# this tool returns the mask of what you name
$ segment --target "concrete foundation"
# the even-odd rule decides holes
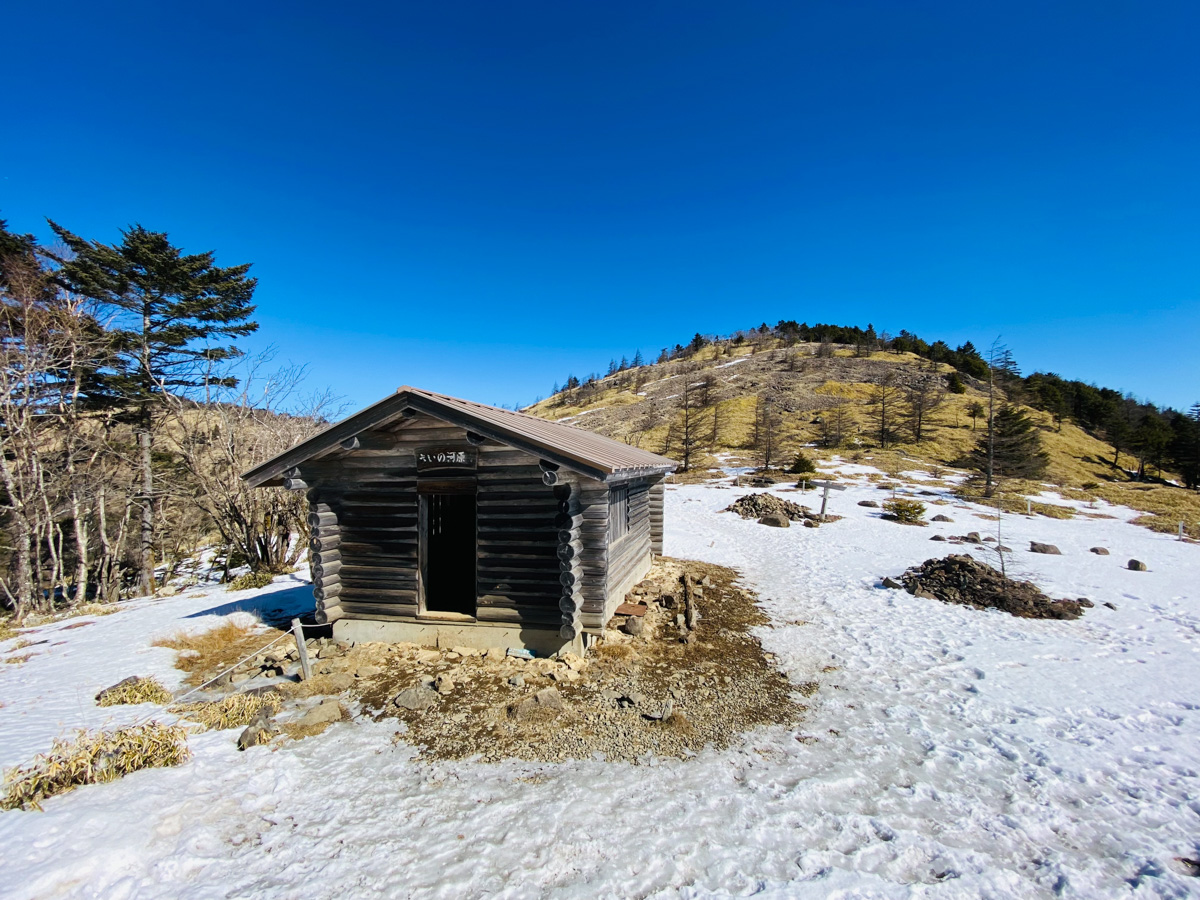
[[[584,647],[582,634],[567,642],[560,636],[557,629],[525,627],[496,623],[463,623],[405,622],[342,618],[332,623],[334,639],[356,642],[414,643],[432,648],[449,649],[453,647],[487,648],[525,648],[533,651],[539,656],[548,656],[558,653],[573,653],[582,654]]]

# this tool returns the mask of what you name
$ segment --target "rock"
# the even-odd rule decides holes
[[[1062,555],[1060,550],[1054,545],[1034,541],[1030,541],[1030,552],[1051,555]]]
[[[724,510],[737,513],[743,518],[759,520],[773,514],[781,515],[790,520],[797,521],[805,517],[808,512],[805,507],[766,493],[744,495]]]
[[[770,513],[758,519],[759,524],[767,525],[773,527],[785,528],[790,527],[790,521],[786,515],[775,513]]]
[[[1007,578],[1001,572],[982,562],[965,555],[951,555],[941,559],[929,559],[919,566],[908,569],[900,579],[907,591],[917,597],[931,597],[943,602],[960,604],[980,608],[997,608],[1018,617],[1036,618],[1075,619],[1082,615],[1082,606],[1074,600],[1055,601],[1048,597],[1034,584]]]
[[[587,666],[587,661],[583,658],[573,653],[569,653],[561,656],[561,661],[569,668],[573,671],[580,672],[584,670]]]
[[[336,693],[340,693],[349,689],[354,686],[355,682],[354,676],[347,672],[336,672],[325,676],[327,685],[330,691]]]
[[[884,588],[893,589],[902,589],[903,585],[900,583],[889,577],[885,577],[881,583]]]
[[[988,536],[983,538],[983,541],[993,543],[997,542],[997,539],[993,536]]]
[[[157,596],[164,597],[176,596],[180,591],[178,587],[172,584],[166,584],[159,589],[156,593]]]
[[[560,694],[555,688],[546,688],[537,692],[534,696],[523,701],[511,711],[517,720],[527,720],[533,718],[545,718],[555,716],[566,707]]]
[[[1089,549],[1091,553],[1102,556],[1106,556],[1109,555],[1109,549],[1102,547],[1093,547]]]
[[[109,694],[117,691],[121,688],[128,685],[135,685],[139,683],[143,680],[140,676],[130,676],[104,689],[97,694],[94,699],[98,703]]]
[[[455,647],[451,650],[461,656],[461,657],[466,658],[472,657],[480,655],[480,651],[478,649],[465,647]]]
[[[357,668],[354,673],[354,677],[360,679],[368,679],[376,677],[384,672],[382,667],[373,665],[365,665]]]
[[[484,654],[487,660],[491,662],[499,662],[503,660],[506,654],[504,648],[496,647],[492,647],[487,649],[486,653]]]
[[[660,596],[659,601],[663,608],[668,609],[674,609],[677,605],[677,599],[675,595],[671,593],[665,593]]]
[[[944,542],[948,540],[944,535],[936,534],[931,536],[930,540],[935,541],[939,541]]]
[[[512,676],[508,679],[508,684],[514,687],[521,688],[525,686],[525,679],[523,675],[518,673]]]
[[[1110,602],[1103,602],[1103,606],[1115,611],[1118,608]]]
[[[1007,546],[999,543],[995,549],[1000,552],[1012,552],[1011,548]]]
[[[1094,603],[1087,598],[1078,598],[1076,602],[1083,608],[1094,608]]]
[[[438,704],[438,694],[424,686],[413,686],[402,691],[394,698],[393,702],[396,706],[413,711],[424,711]]]
[[[1130,559],[1127,564],[1127,568],[1132,571],[1147,571],[1147,567],[1145,563],[1135,559]]]
[[[645,626],[642,618],[637,616],[628,616],[622,628],[625,633],[635,637],[643,634]]]
[[[979,532],[973,531],[965,535],[963,539],[966,541],[973,543],[981,543],[981,538]]]
[[[818,528],[818,521],[811,519],[805,519],[803,522],[803,526],[807,528]]]
[[[452,692],[455,687],[455,683],[452,677],[446,673],[441,673],[436,676],[435,681],[435,691],[440,694],[446,695]]]
[[[954,521],[947,516],[943,514],[939,514],[932,517],[931,521],[937,522],[941,522],[950,523]]]
[[[871,500],[862,500],[864,501],[859,501],[857,505],[861,507],[874,508],[879,508],[879,504],[875,501]]]
[[[300,727],[311,727],[339,721],[344,717],[339,703],[335,700],[328,700],[309,710],[297,723]]]
[[[274,734],[268,723],[256,720],[246,727],[238,738],[237,745],[239,751],[243,751],[251,747],[267,743]]]

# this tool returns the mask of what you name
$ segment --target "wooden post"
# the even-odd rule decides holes
[[[301,668],[302,680],[309,680],[312,676],[312,670],[311,663],[308,656],[302,626],[299,618],[292,619],[292,630],[296,642]]]
[[[822,482],[814,482],[814,485],[819,485],[823,487],[822,502],[819,518],[820,523],[825,523],[826,510],[830,489],[844,491],[847,487],[835,484],[827,480]]]
[[[1027,516],[1032,516],[1031,501],[1028,497],[1027,500]]]
[[[1185,523],[1181,521],[1179,524],[1179,541],[1185,541]]]

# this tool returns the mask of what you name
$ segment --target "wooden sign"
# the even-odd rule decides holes
[[[421,448],[416,451],[417,472],[449,470],[472,471],[476,469],[477,463],[477,452],[474,448],[468,449],[444,447],[433,447],[429,448]]]

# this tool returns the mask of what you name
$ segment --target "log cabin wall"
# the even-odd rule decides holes
[[[561,558],[582,544],[570,534],[578,501],[570,499],[570,485],[546,486],[538,457],[489,440],[476,447],[468,441],[466,429],[448,425],[435,418],[418,414],[391,428],[362,433],[352,449],[341,449],[303,464],[303,477],[309,486],[310,520],[320,523],[309,550],[320,619],[331,622],[339,617],[415,621],[424,616],[419,608],[419,494],[432,483],[474,480],[477,500],[476,620],[557,628],[566,624],[579,625],[580,604],[575,602],[580,561]],[[459,447],[478,454],[474,472],[417,473],[416,451],[424,447]]]
[[[650,483],[644,479],[640,479],[610,486],[610,507],[608,566],[605,589],[608,598],[605,613],[610,618],[631,587],[646,575],[651,565],[651,544]],[[626,518],[623,536],[617,537],[621,530],[620,525],[611,520],[612,510],[620,511],[620,504],[613,505],[612,492],[625,490]]]

